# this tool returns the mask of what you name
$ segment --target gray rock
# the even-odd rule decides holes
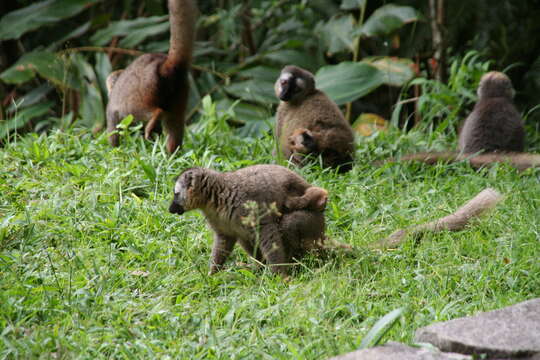
[[[532,357],[536,358],[535,354],[540,353],[540,298],[520,303],[509,307],[472,316],[434,324],[417,330],[415,340],[419,342],[425,342],[430,343],[443,351],[477,355],[485,354],[489,358],[503,358]]]
[[[458,354],[448,353],[444,353],[424,348],[417,348],[394,342],[390,342],[382,346],[376,347],[357,351],[334,357],[327,360],[461,360],[472,359],[471,357]]]

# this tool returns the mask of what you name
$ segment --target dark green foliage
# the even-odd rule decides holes
[[[188,116],[196,122],[203,97],[209,93],[221,109],[238,100],[232,122],[245,134],[259,137],[262,124],[272,117],[277,100],[273,94],[272,85],[281,67],[291,63],[322,74],[321,87],[340,103],[352,101],[364,96],[382,85],[402,86],[418,73],[429,79],[431,71],[429,64],[431,44],[427,4],[404,0],[388,3],[377,0],[368,1],[302,2],[260,0],[241,4],[229,1],[214,0],[199,2],[200,16],[194,75]],[[45,130],[83,120],[85,126],[101,128],[104,118],[103,109],[108,101],[103,81],[111,70],[124,67],[139,53],[153,51],[165,52],[168,48],[168,18],[165,5],[154,0],[113,2],[94,1],[48,0],[28,4],[24,2],[2,4],[0,8],[6,14],[1,17],[0,45],[4,54],[0,59],[0,119],[9,119],[9,124],[2,124],[2,139],[11,131]],[[530,42],[508,42],[510,32],[520,38],[537,39],[535,25],[528,21],[509,21],[506,16],[521,18],[520,14],[540,11],[532,4],[504,2],[496,6],[487,0],[473,3],[458,1],[449,6],[447,15],[449,54],[460,54],[465,43],[482,50],[482,58],[496,58],[494,69],[517,64],[510,72],[515,81],[518,102],[525,113],[537,104],[538,73],[534,64],[539,61]],[[377,105],[380,115],[388,114],[396,99],[389,90],[388,99]],[[364,70],[355,72],[336,63],[350,60],[359,61]],[[28,102],[37,83],[47,88],[38,101]],[[350,84],[342,83],[339,89],[324,83],[324,79],[346,78]],[[494,21],[474,22],[485,14]],[[462,31],[462,27],[476,24],[474,30]],[[413,63],[409,58],[418,64],[419,73],[413,72]],[[472,34],[468,40],[457,36],[463,33]],[[440,118],[453,109],[441,109]],[[539,112],[531,111],[529,117],[534,120]],[[69,114],[69,122],[57,120]],[[123,49],[138,49],[127,54]]]
[[[383,69],[370,62],[359,63],[358,70],[349,71],[349,67],[330,65],[326,55],[334,52],[341,59],[357,59],[360,38],[387,35],[420,17],[412,7],[384,6],[372,15],[364,27],[363,18],[356,19],[354,13],[358,7],[350,5],[331,11],[338,17],[332,18],[320,10],[320,3],[298,4],[265,0],[243,5],[215,0],[213,6],[206,2],[199,3],[201,12],[198,29],[198,43],[195,53],[195,70],[188,113],[190,118],[197,118],[203,96],[209,93],[220,107],[228,107],[234,100],[239,100],[233,122],[235,126],[244,127],[242,133],[259,136],[262,123],[272,117],[277,100],[273,92],[273,84],[281,68],[288,64],[295,64],[315,72],[322,67],[321,87],[340,103],[352,101],[370,92],[385,83],[385,74],[391,75],[395,70],[390,65]],[[3,116],[11,119],[10,126],[4,126],[4,134],[15,129],[23,130],[51,128],[60,125],[54,119],[71,113],[71,120],[85,119],[85,126],[99,128],[104,120],[103,109],[108,101],[103,81],[113,68],[121,68],[132,60],[123,49],[136,48],[142,52],[155,51],[165,52],[168,48],[168,19],[165,7],[160,7],[150,0],[140,3],[125,1],[122,9],[115,3],[95,1],[47,0],[14,10],[1,17],[3,26],[0,40],[16,39],[32,51],[13,50],[0,70],[0,78],[5,84],[0,89],[0,97],[6,97],[10,88],[22,94],[33,89],[33,84],[48,82],[58,90],[48,93],[39,103],[30,104],[17,96],[13,100],[16,108],[2,109]],[[412,73],[399,70],[400,77],[393,77],[392,85],[399,86],[411,79]],[[351,82],[337,88],[329,82],[329,78],[345,78]],[[41,101],[54,101],[55,106],[49,106],[48,119],[41,110]],[[24,16],[40,19],[36,26]],[[26,107],[39,107],[32,111],[21,113]],[[350,19],[346,25],[340,19]],[[77,21],[83,25],[71,27]],[[91,53],[105,51],[107,55]],[[43,37],[46,28],[49,38]],[[101,48],[112,46],[118,49]],[[135,56],[141,52],[130,52]],[[396,61],[388,57],[387,62]]]

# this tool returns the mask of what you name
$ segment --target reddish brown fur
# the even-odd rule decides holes
[[[121,120],[131,113],[137,121],[147,122],[145,129],[145,138],[149,138],[161,122],[168,135],[167,140],[167,148],[169,152],[173,152],[182,145],[184,129],[184,118],[187,105],[189,88],[188,83],[188,72],[191,64],[196,12],[196,8],[193,0],[169,0],[171,36],[169,54],[146,54],[139,57],[122,72],[113,72],[108,79],[107,84],[110,88],[109,101],[107,108],[107,128],[109,132],[113,132]],[[112,146],[119,146],[119,134],[112,133],[108,139]]]

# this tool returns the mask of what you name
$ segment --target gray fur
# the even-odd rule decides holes
[[[513,90],[510,79],[501,72],[489,72],[482,77],[478,90],[479,99],[472,112],[465,121],[459,137],[459,150],[463,153],[492,152],[522,152],[524,148],[524,138],[525,134],[523,122],[519,113],[512,102]]]
[[[289,263],[309,250],[317,248],[324,240],[324,231],[325,227],[323,211],[326,203],[327,193],[324,189],[313,187],[298,175],[284,167],[276,165],[255,165],[231,172],[221,173],[210,169],[200,168],[193,168],[185,170],[176,181],[174,198],[168,211],[179,214],[194,209],[201,209],[215,234],[215,239],[210,266],[210,274],[220,270],[237,240],[249,255],[270,265],[273,272],[285,275],[289,272]],[[274,203],[277,212],[264,212],[256,222],[255,228],[244,221],[251,214],[245,205],[251,201],[256,202],[259,207],[266,208]]]

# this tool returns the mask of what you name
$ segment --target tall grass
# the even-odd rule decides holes
[[[540,171],[531,169],[520,174],[505,164],[477,171],[464,164],[439,165],[395,164],[375,169],[371,161],[429,146],[442,137],[413,131],[405,135],[395,130],[358,141],[357,160],[352,172],[342,175],[315,167],[295,169],[310,182],[331,192],[327,209],[328,235],[355,248],[352,255],[338,253],[325,261],[309,256],[295,270],[289,283],[267,271],[245,268],[235,263],[250,261],[244,252],[236,248],[224,271],[213,276],[206,276],[213,237],[201,213],[191,212],[179,217],[166,212],[176,174],[188,166],[204,166],[226,171],[253,164],[272,162],[273,139],[270,134],[260,139],[241,138],[215,115],[214,124],[187,134],[184,149],[170,157],[165,151],[163,137],[153,142],[143,141],[136,127],[125,130],[132,135],[123,137],[121,147],[109,148],[105,135],[95,138],[85,130],[56,131],[48,135],[28,135],[11,139],[0,152],[0,315],[0,358],[159,358],[204,359],[319,359],[358,348],[376,321],[396,308],[405,308],[403,318],[381,339],[411,343],[415,329],[427,324],[504,306],[540,295]],[[494,186],[507,197],[492,213],[464,231],[427,236],[419,243],[408,242],[396,250],[380,252],[368,250],[367,245],[399,228],[448,214],[487,186]]]

